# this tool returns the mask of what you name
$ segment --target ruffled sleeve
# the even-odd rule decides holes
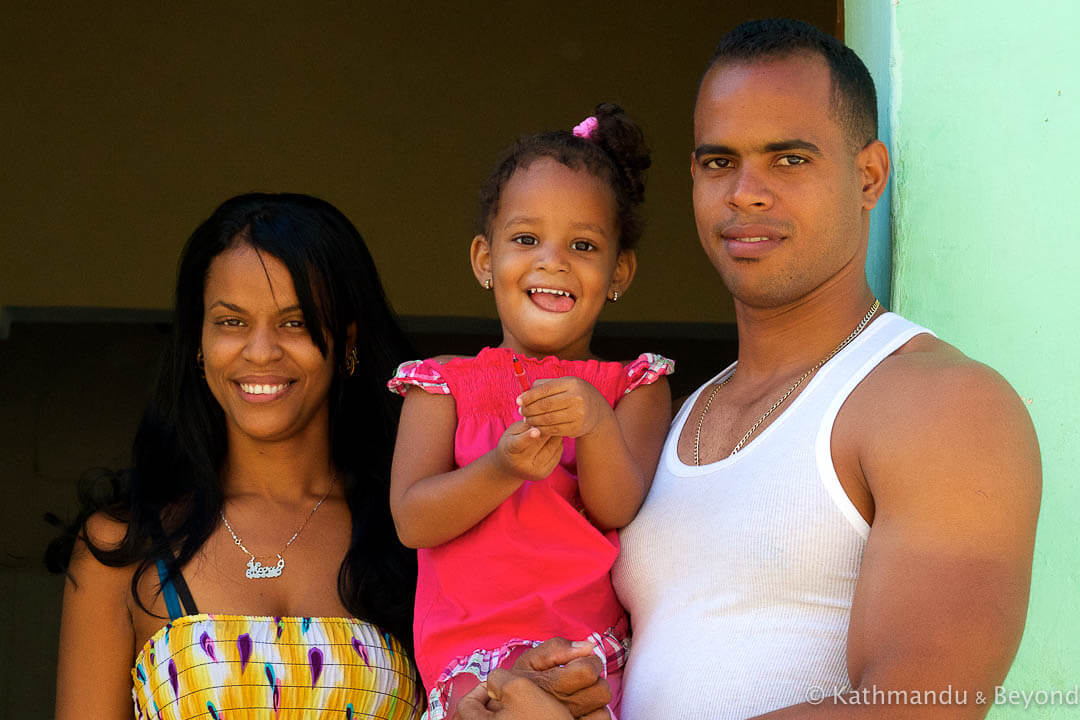
[[[625,380],[626,386],[622,394],[627,394],[638,387],[655,383],[662,376],[674,374],[675,361],[654,353],[642,353],[638,358],[625,366]]]
[[[394,375],[387,383],[388,390],[404,396],[408,386],[418,387],[431,394],[444,395],[450,395],[450,389],[445,379],[439,370],[439,364],[432,360],[413,360],[401,363]]]

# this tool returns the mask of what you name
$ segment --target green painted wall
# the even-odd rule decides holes
[[[891,49],[892,145],[894,155],[892,308],[935,330],[941,337],[1002,373],[1029,405],[1043,452],[1044,488],[1028,622],[1020,652],[1004,687],[1013,691],[1071,690],[1080,680],[1080,545],[1077,541],[1077,512],[1080,508],[1080,337],[1074,314],[1080,298],[1080,236],[1076,221],[1080,117],[1080,46],[1074,35],[1080,24],[1080,6],[1058,0],[1032,0],[1024,4],[999,0],[937,0],[926,2],[848,0],[849,39],[854,45],[888,35]],[[1076,718],[1080,707],[1028,708],[998,705],[991,718]]]

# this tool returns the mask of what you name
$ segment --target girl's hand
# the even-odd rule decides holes
[[[576,377],[536,380],[532,388],[519,396],[518,401],[523,418],[530,426],[539,430],[546,436],[554,436],[579,438],[594,432],[602,423],[614,420],[614,412],[600,392],[591,383]]]
[[[540,481],[550,475],[558,464],[563,452],[562,437],[544,434],[526,423],[519,421],[509,426],[503,434],[493,452],[493,458],[499,470],[508,475],[528,481]]]

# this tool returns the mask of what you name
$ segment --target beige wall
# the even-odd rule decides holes
[[[477,289],[466,266],[475,191],[498,150],[519,133],[573,125],[599,100],[619,101],[643,122],[655,152],[640,273],[628,298],[606,311],[605,320],[721,322],[730,319],[730,302],[697,246],[689,199],[690,110],[698,75],[718,36],[750,11],[725,9],[719,2],[651,3],[653,10],[606,15],[578,3],[466,5],[451,11],[392,11],[358,2],[305,9],[266,2],[173,4],[166,10],[139,3],[7,3],[0,30],[0,307],[32,308],[5,340],[0,323],[0,619],[10,642],[0,642],[0,694],[8,717],[51,716],[62,579],[46,575],[39,558],[52,530],[40,520],[45,510],[65,514],[74,507],[74,479],[91,466],[123,466],[163,337],[161,327],[119,323],[125,313],[96,313],[91,308],[161,309],[169,306],[176,256],[186,237],[217,203],[231,194],[256,189],[301,191],[321,195],[343,208],[369,240],[398,311],[411,315],[490,316],[490,296]],[[829,29],[834,21],[834,2],[757,1],[753,14],[795,14]],[[715,370],[709,344],[695,343],[700,361],[675,348],[682,383]],[[100,322],[36,323],[57,306],[82,310],[52,316]]]
[[[226,196],[249,190],[292,190],[321,195],[343,208],[369,240],[396,308],[407,315],[491,316],[491,299],[477,289],[466,266],[476,188],[499,150],[520,133],[574,125],[599,101],[618,101],[643,123],[654,152],[640,271],[632,292],[602,318],[611,321],[730,321],[731,302],[698,248],[689,202],[690,111],[697,79],[717,37],[735,21],[754,15],[791,14],[834,29],[834,2],[760,1],[749,11],[714,2],[642,3],[643,9],[611,11],[585,3],[409,3],[409,9],[390,10],[385,3],[319,3],[304,9],[293,3],[18,3],[5,8],[0,56],[4,93],[0,147],[0,307],[167,308],[177,253],[188,233]]]

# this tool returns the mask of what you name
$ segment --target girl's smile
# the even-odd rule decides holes
[[[546,156],[518,169],[505,184],[497,211],[490,224],[490,238],[480,234],[473,240],[472,255],[474,271],[480,282],[491,281],[503,333],[503,345],[528,356],[554,355],[566,359],[591,358],[590,341],[598,316],[613,291],[623,292],[632,278],[636,262],[632,251],[620,251],[614,196],[605,182],[583,169],[574,169]]]
[[[529,289],[528,293],[534,304],[549,312],[568,312],[573,308],[575,301],[573,294],[567,291],[553,288],[539,287]]]

